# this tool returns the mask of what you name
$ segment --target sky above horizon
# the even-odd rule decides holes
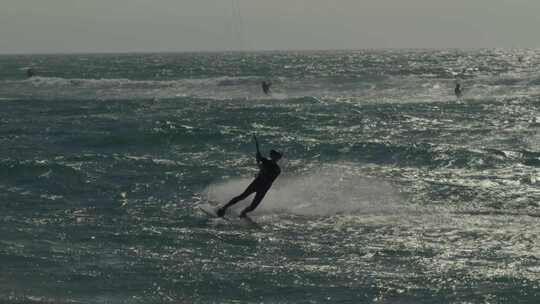
[[[393,48],[540,48],[537,31],[540,26],[540,0],[334,0],[153,0],[1,0],[0,5],[0,53],[127,52],[159,52],[248,50],[340,49]]]

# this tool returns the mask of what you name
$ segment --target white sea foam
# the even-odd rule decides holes
[[[77,99],[160,99],[184,97],[219,100],[241,99],[250,100],[284,100],[308,97],[313,97],[325,102],[352,103],[361,104],[374,102],[378,103],[433,102],[447,102],[456,100],[453,91],[455,80],[431,77],[423,75],[389,76],[383,79],[350,79],[337,83],[324,79],[307,78],[301,79],[282,77],[275,77],[271,95],[265,95],[261,92],[260,83],[264,77],[254,76],[224,76],[204,78],[188,78],[161,80],[137,80],[121,78],[115,79],[96,79],[49,77],[39,76],[24,80],[4,81],[0,94],[18,97],[46,98],[65,97]],[[532,77],[526,73],[514,73],[498,78],[488,75],[477,75],[474,80],[461,80],[464,91],[464,99],[475,100],[490,98],[495,96],[507,98],[537,94],[540,90],[537,86],[526,85]]]

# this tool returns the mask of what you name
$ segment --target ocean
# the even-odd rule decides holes
[[[534,50],[390,50],[112,54],[0,55],[0,303],[481,303],[539,303],[540,292],[540,51]],[[257,135],[264,155],[271,149],[283,152],[280,175],[258,209],[250,215],[259,226],[208,217],[199,207],[211,201],[224,203],[243,191],[257,172],[253,135]],[[273,82],[271,95],[263,95],[260,84],[264,79]],[[461,99],[453,95],[456,82],[464,87]],[[25,76],[30,67],[36,76]],[[246,207],[249,199],[236,207]]]

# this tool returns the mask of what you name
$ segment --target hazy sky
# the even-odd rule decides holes
[[[244,50],[386,48],[468,48],[499,47],[503,48],[526,47],[535,48],[540,47],[540,0],[21,0],[0,0],[0,53],[73,52],[172,51],[223,50],[240,49]],[[235,3],[239,5],[240,17],[237,13]]]

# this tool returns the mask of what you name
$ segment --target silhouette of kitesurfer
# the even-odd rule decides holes
[[[456,88],[455,86],[454,92],[457,98],[461,98],[462,94],[462,89],[460,83],[456,83]]]
[[[270,88],[272,85],[273,84],[269,81],[262,81],[262,84],[261,84],[263,92],[267,95],[270,93]]]
[[[256,156],[257,164],[260,170],[256,177],[246,189],[243,193],[233,198],[224,206],[218,209],[216,212],[219,217],[223,217],[227,209],[228,208],[242,200],[246,199],[250,195],[254,193],[256,194],[251,204],[241,212],[240,217],[246,217],[247,213],[253,211],[260,204],[268,190],[270,189],[274,181],[282,171],[276,162],[282,157],[282,154],[274,150],[270,150],[270,160],[262,156],[259,149],[259,145],[256,137],[254,136],[257,151]]]
[[[26,71],[27,77],[30,78],[36,75],[35,74],[35,73],[33,69],[32,68],[28,68]]]

